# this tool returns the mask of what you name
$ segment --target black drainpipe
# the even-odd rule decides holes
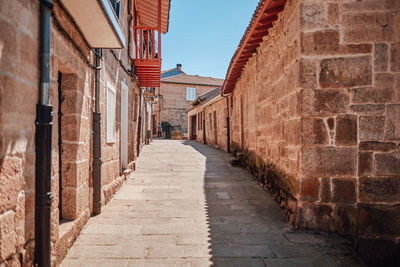
[[[96,55],[96,62],[95,85],[95,110],[93,113],[93,214],[97,215],[101,213],[101,168],[102,164],[101,151],[101,122],[100,99],[100,85],[101,65],[102,49],[96,49],[95,53]]]
[[[203,123],[202,121],[203,125],[203,143],[206,144],[207,144],[206,137],[206,116],[205,109],[204,107],[203,114]]]
[[[227,107],[227,152],[230,153],[230,120],[229,103],[229,97],[226,97]]]
[[[50,219],[51,205],[53,198],[51,191],[51,165],[52,131],[53,108],[50,104],[50,73],[51,59],[50,55],[51,41],[51,11],[53,6],[50,0],[40,0],[40,73],[39,96],[39,102],[37,105],[37,109],[35,143],[36,163],[35,169],[36,183],[36,198],[35,221],[36,246],[35,247],[35,265],[41,267],[51,267],[51,244]]]
[[[141,132],[142,120],[141,111],[142,95],[142,90],[140,87],[139,107],[139,111],[138,126],[138,132],[137,137],[138,135],[137,144],[137,157],[138,157],[140,153],[141,137]]]

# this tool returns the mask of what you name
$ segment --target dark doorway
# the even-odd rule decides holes
[[[191,125],[190,140],[196,140],[197,128],[197,116],[195,115],[193,116],[191,116]]]
[[[153,115],[152,118],[152,131],[153,135],[157,135],[157,125],[158,127],[156,116],[157,115]]]

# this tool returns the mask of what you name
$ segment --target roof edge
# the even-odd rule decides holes
[[[222,93],[227,94],[232,92],[244,69],[249,59],[253,56],[257,49],[263,41],[263,38],[269,34],[269,29],[273,27],[273,23],[278,19],[277,15],[283,11],[286,1],[287,0],[260,0],[254,12],[251,20],[230,62],[222,89]],[[249,42],[252,38],[251,45]]]

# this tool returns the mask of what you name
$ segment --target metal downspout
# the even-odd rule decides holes
[[[150,142],[153,142],[153,131],[154,125],[153,116],[153,112],[154,106],[153,108],[154,103],[152,101],[151,105],[151,109],[150,122],[151,127],[150,125]]]
[[[142,95],[142,89],[140,88],[139,106],[139,113],[138,124],[137,145],[137,157],[139,157],[140,151],[141,139],[141,135],[142,117],[141,111]]]
[[[207,144],[206,137],[206,119],[205,114],[206,116],[205,109],[204,107],[203,114],[203,123],[202,121],[203,125],[203,143],[206,144]]]
[[[101,151],[101,122],[100,99],[100,89],[101,69],[101,65],[102,49],[96,49],[96,62],[95,85],[95,110],[93,113],[93,214],[97,215],[101,213],[101,168],[102,164]]]
[[[230,153],[230,124],[230,118],[229,103],[229,99],[230,98],[226,97],[227,107],[227,119],[226,117],[227,123],[227,152]]]
[[[51,58],[50,54],[51,46],[51,11],[53,6],[50,0],[40,0],[40,73],[39,96],[39,102],[37,105],[37,115],[35,123],[36,124],[35,143],[36,163],[35,161],[36,193],[35,222],[36,248],[35,246],[35,265],[41,267],[51,267],[51,232],[50,227],[51,205],[53,198],[51,191],[51,166],[52,132],[53,108],[50,104],[50,80]]]
[[[148,129],[147,131],[148,125],[148,115],[147,104],[145,101],[144,106],[144,133],[145,145],[148,145],[149,144]]]

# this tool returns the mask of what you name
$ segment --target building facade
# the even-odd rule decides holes
[[[195,140],[202,143],[211,145],[222,149],[228,152],[229,136],[228,134],[229,130],[228,114],[229,108],[229,98],[221,95],[221,87],[219,87],[204,93],[206,94],[201,95],[192,103],[193,107],[187,111],[188,119],[188,126],[189,140]]]
[[[223,81],[222,79],[186,74],[181,70],[180,64],[176,69],[173,69],[163,72],[161,82],[161,86],[157,92],[159,98],[158,102],[154,107],[154,118],[155,126],[162,122],[167,122],[172,126],[174,130],[180,131],[185,137],[188,133],[187,122],[187,116],[186,111],[191,107],[191,103],[196,99],[196,97],[218,86],[222,85]],[[154,126],[153,134],[156,134]]]
[[[144,141],[145,102],[144,95],[147,85],[141,84],[140,77],[135,76],[132,61],[139,56],[135,52],[137,40],[131,37],[135,27],[154,27],[147,11],[163,9],[162,25],[158,27],[158,32],[165,33],[168,27],[169,0],[152,1],[151,5],[144,5],[143,1],[124,0],[118,1],[53,1],[17,0],[15,1],[0,1],[0,266],[32,266],[36,263],[43,266],[58,265],[63,258],[90,216],[101,212],[101,206],[108,202],[135,166],[135,160],[139,153]]]
[[[230,147],[240,158],[241,164],[252,172],[262,186],[269,190],[285,211],[291,224],[296,228],[333,231],[352,236],[359,255],[371,266],[379,265],[395,266],[399,264],[400,212],[400,123],[399,72],[400,60],[399,45],[400,30],[398,1],[265,1],[260,2],[230,64],[222,90],[223,96],[228,96],[229,102],[227,116],[230,120]],[[224,106],[217,101],[207,107],[223,115]],[[214,118],[206,114],[203,118],[207,126]],[[202,111],[189,111],[189,116],[201,116]],[[224,131],[224,124],[218,122],[219,132]],[[219,144],[207,138],[207,142]]]

